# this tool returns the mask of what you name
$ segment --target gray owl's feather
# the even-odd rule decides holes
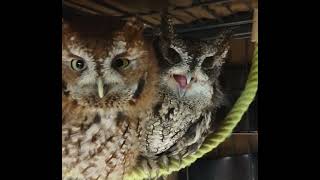
[[[224,31],[213,41],[204,41],[180,39],[174,31],[172,21],[166,12],[162,17],[161,31],[155,43],[160,63],[160,99],[157,105],[150,112],[146,113],[146,126],[140,138],[141,141],[140,150],[142,154],[142,161],[149,161],[150,168],[158,168],[151,163],[161,164],[169,158],[173,158],[180,159],[195,152],[201,145],[209,133],[213,132],[212,122],[214,121],[217,108],[221,106],[224,97],[219,83],[219,79],[221,68],[226,58],[229,48],[229,44],[232,31],[228,30]]]

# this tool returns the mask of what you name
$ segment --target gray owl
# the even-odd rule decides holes
[[[170,17],[166,14],[162,17],[161,31],[154,45],[158,54],[158,58],[160,62],[160,79],[159,83],[160,87],[159,100],[151,112],[148,112],[145,128],[140,138],[141,142],[140,149],[142,155],[141,159],[142,163],[149,161],[147,166],[152,166],[149,160],[156,163],[160,161],[164,163],[171,157],[180,159],[196,151],[203,142],[207,135],[213,131],[212,122],[214,121],[217,108],[223,103],[223,94],[220,87],[219,80],[220,71],[228,52],[230,39],[232,34],[231,30],[224,31],[213,41],[188,40],[179,38],[175,33]]]

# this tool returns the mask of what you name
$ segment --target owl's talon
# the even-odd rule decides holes
[[[161,156],[159,160],[160,162],[168,172],[169,169],[169,165],[168,167],[169,163],[169,159],[166,155],[162,155],[164,156]]]

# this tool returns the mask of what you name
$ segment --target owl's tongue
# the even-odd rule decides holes
[[[175,75],[177,74],[173,75],[174,78],[179,85],[181,89],[182,87],[184,89],[187,85],[187,80],[186,76],[182,75]]]

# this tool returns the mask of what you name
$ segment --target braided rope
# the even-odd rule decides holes
[[[169,164],[166,166],[162,164],[160,170],[156,171],[148,172],[144,171],[141,165],[135,168],[125,176],[125,180],[137,180],[153,178],[161,176],[165,176],[191,165],[195,161],[214,149],[228,137],[229,137],[235,127],[241,119],[243,115],[247,110],[249,106],[253,100],[256,94],[258,87],[258,44],[256,44],[254,54],[250,71],[246,84],[245,88],[231,110],[228,114],[218,130],[214,133],[209,136],[198,150],[194,154],[187,156],[181,160],[173,159],[169,159]]]

